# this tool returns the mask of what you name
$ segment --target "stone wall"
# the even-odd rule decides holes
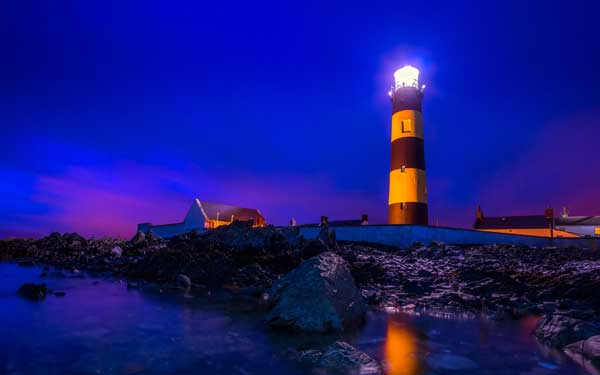
[[[540,247],[547,246],[553,246],[566,247],[571,246],[600,249],[600,238],[557,238],[552,240],[547,238],[529,236],[506,234],[484,232],[466,229],[413,225],[368,225],[366,226],[346,226],[334,227],[338,240],[375,243],[400,247],[408,247],[417,241],[428,244],[434,241],[438,241],[449,244],[466,245],[491,244],[509,244]],[[320,227],[300,227],[301,234],[306,238],[315,238],[319,232]]]

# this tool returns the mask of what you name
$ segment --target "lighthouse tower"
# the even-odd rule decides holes
[[[411,66],[405,66],[394,73],[394,84],[389,93],[392,105],[391,154],[391,165],[389,183],[388,224],[415,224],[428,225],[427,193],[425,173],[424,138],[421,103],[425,86],[419,87],[419,70]]]

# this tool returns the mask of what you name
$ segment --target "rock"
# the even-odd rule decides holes
[[[356,287],[345,261],[335,253],[326,252],[304,262],[298,267],[287,274],[274,285],[268,293],[271,310],[265,318],[271,327],[321,333],[338,332],[362,322],[366,311],[366,305],[359,291]]]
[[[367,290],[363,291],[363,296],[366,300],[367,304],[371,305],[375,305],[381,302],[381,298],[380,294],[376,291],[372,290]]]
[[[215,230],[208,233],[200,238],[199,241],[204,247],[221,248],[231,249],[235,253],[255,253],[263,251],[273,254],[277,254],[299,248],[303,245],[303,238],[299,233],[298,228],[277,228],[271,225],[264,227],[253,228],[251,222],[236,221],[229,225],[220,227]]]
[[[310,350],[303,350],[299,352],[293,351],[291,358],[303,365],[313,367],[317,365],[323,353],[322,351],[312,349]]]
[[[365,353],[355,348],[346,342],[338,341],[329,347],[321,356],[317,363],[317,367],[324,369],[330,372],[342,374],[381,374],[382,370],[378,362]]]
[[[439,354],[434,354],[427,357],[426,362],[429,367],[435,371],[439,371],[443,373],[452,372],[463,372],[476,369],[478,366],[475,362],[468,358],[462,356],[446,353]]]
[[[26,283],[21,286],[18,291],[18,294],[26,298],[33,300],[39,300],[43,299],[46,295],[48,291],[45,284]]]
[[[137,232],[134,236],[129,242],[129,245],[133,248],[139,248],[146,247],[158,244],[162,241],[157,235],[150,231],[146,232]]]
[[[539,321],[536,326],[533,333],[541,342],[555,348],[561,348],[577,341],[584,340],[598,333],[598,328],[596,324],[562,315],[555,314],[546,316]]]
[[[325,349],[325,351],[312,349],[299,351],[292,351],[291,358],[306,367],[312,368],[314,374],[382,374],[382,369],[378,362],[373,359],[367,354],[357,349],[348,343],[342,341],[338,341]]]
[[[268,269],[258,264],[251,264],[237,269],[232,277],[231,284],[237,287],[239,292],[246,294],[259,295],[272,286],[272,281],[276,276]]]
[[[193,254],[168,249],[164,249],[156,252],[150,253],[138,262],[132,265],[128,272],[130,277],[140,278],[153,281],[162,282],[172,282],[176,280],[177,275],[181,274],[185,267],[189,267],[193,260]],[[186,272],[184,274],[190,274]]]
[[[329,228],[329,226],[324,226],[320,231],[317,237],[317,239],[322,241],[325,246],[329,249],[337,249],[338,245],[336,239],[336,234],[334,229]]]
[[[67,294],[65,292],[61,291],[57,291],[53,293],[55,297],[56,296],[59,297],[63,297]]]
[[[85,249],[87,245],[87,242],[85,238],[80,235],[76,233],[65,233],[62,237],[64,241],[65,241],[68,248],[73,251],[80,251]]]
[[[192,284],[191,279],[187,276],[183,274],[179,274],[176,278],[176,284],[180,287],[184,288],[188,288],[191,287]]]
[[[569,354],[579,355],[590,361],[598,367],[600,364],[600,335],[596,335],[584,340],[580,341],[570,344],[565,347],[565,351]]]
[[[380,283],[385,281],[386,274],[385,273],[385,268],[379,263],[371,261],[355,261],[350,265],[351,272],[356,281],[360,285],[364,285],[372,283]],[[397,280],[399,283],[403,275],[396,275]]]
[[[315,239],[307,241],[301,252],[301,257],[304,259],[308,259],[318,255],[329,250],[325,243],[320,239]]]
[[[123,252],[123,251],[120,246],[116,246],[112,248],[111,253],[113,256],[117,257],[121,257]]]

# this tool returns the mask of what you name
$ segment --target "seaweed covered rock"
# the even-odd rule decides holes
[[[342,258],[331,252],[326,252],[304,262],[298,267],[287,274],[274,285],[268,293],[269,302],[271,310],[265,318],[271,327],[319,333],[338,332],[363,322],[366,307],[365,302],[356,286],[346,263]]]

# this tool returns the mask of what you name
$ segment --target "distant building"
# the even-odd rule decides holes
[[[547,209],[543,215],[507,216],[485,217],[480,207],[478,207],[476,218],[473,229],[482,231],[546,237],[569,238],[574,238],[588,236],[600,236],[600,216],[583,216],[569,217],[564,210],[562,217],[554,217],[552,209]]]
[[[253,221],[255,226],[262,226],[266,225],[266,221],[258,209],[253,209],[203,201],[195,199],[182,222],[170,224],[154,225],[150,223],[144,223],[138,224],[137,232],[144,232],[150,231],[160,237],[167,238],[194,230],[200,231],[230,224],[234,221]]]
[[[556,229],[563,230],[583,236],[596,236],[600,237],[600,216],[569,216],[566,208],[564,208],[560,218],[556,218]]]

